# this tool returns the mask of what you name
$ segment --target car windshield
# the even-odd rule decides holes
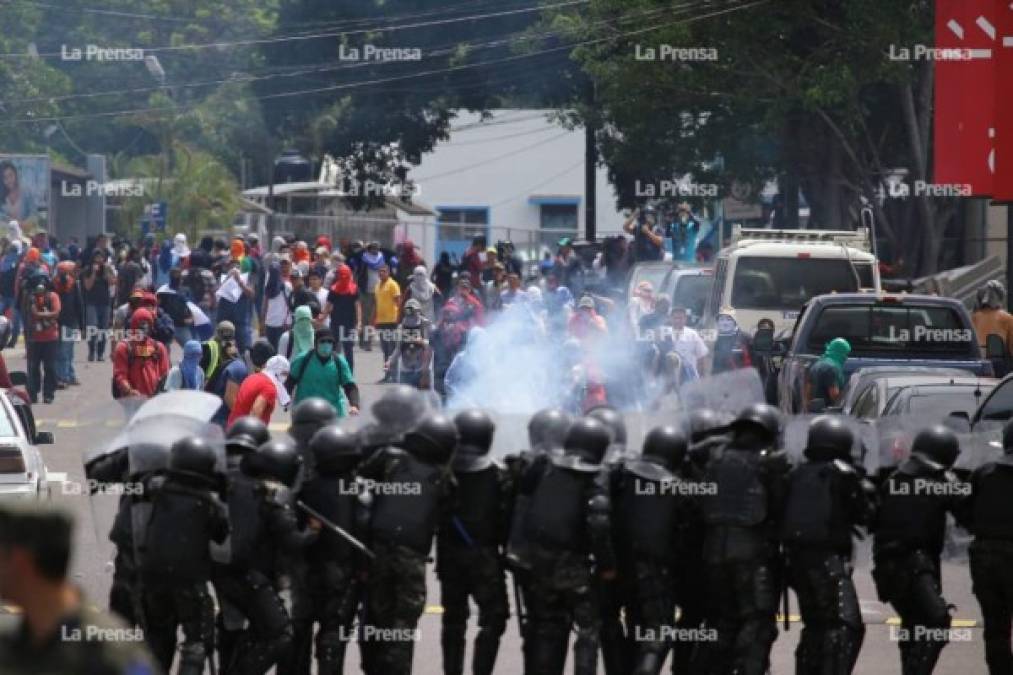
[[[941,420],[954,411],[963,411],[970,417],[987,394],[987,388],[970,385],[949,385],[945,388],[917,389],[907,396],[902,393],[888,403],[884,415],[912,414],[922,417],[936,417]],[[977,390],[981,396],[974,396]]]
[[[738,309],[760,309],[797,310],[813,297],[832,292],[853,292],[857,290],[855,275],[856,270],[862,287],[872,287],[872,269],[870,264],[855,264],[853,269],[847,260],[839,259],[793,258],[744,256],[739,259],[736,265],[732,289],[731,306]]]
[[[687,307],[695,317],[703,314],[705,304],[713,282],[713,277],[706,275],[688,275],[680,277],[673,292],[672,307]]]
[[[650,283],[654,291],[658,291],[666,277],[672,266],[662,265],[644,265],[634,269],[630,284],[630,289],[634,290],[640,282],[646,281]]]
[[[812,353],[822,353],[826,343],[835,338],[846,338],[852,347],[851,356],[888,353],[902,355],[906,358],[928,357],[949,358],[977,358],[977,343],[973,329],[964,324],[961,314],[955,308],[936,306],[898,306],[861,304],[857,305],[834,305],[823,308],[808,339],[807,349]]]

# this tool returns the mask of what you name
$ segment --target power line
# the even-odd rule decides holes
[[[293,41],[303,41],[323,38],[382,32],[388,32],[441,25],[542,11],[559,7],[587,4],[590,0],[567,0],[555,4],[538,6],[423,22],[390,26],[379,26],[348,31],[342,30],[304,35],[294,35],[209,43],[173,45],[154,47],[120,47],[122,49],[142,50],[145,54],[189,50],[193,50],[267,44],[274,44]],[[16,53],[0,54],[0,58],[46,58],[62,56],[62,52],[49,52],[36,55]]]
[[[571,131],[567,131],[545,140],[541,140],[533,144],[516,149],[495,157],[439,174],[423,177],[413,178],[413,181],[430,181],[435,180],[497,162],[507,158],[511,157],[571,135]]]
[[[688,18],[609,36],[492,60],[384,78],[332,85],[322,87],[276,93],[249,97],[255,100],[269,100],[309,94],[323,93],[365,87],[408,79],[415,79],[423,76],[453,72],[503,63],[513,62],[546,54],[609,41],[614,39],[647,33],[675,25],[690,23],[767,3],[770,0],[756,0],[748,3]],[[57,121],[76,119],[99,118],[146,114],[179,112],[197,107],[197,103],[184,106],[165,106],[48,117],[23,118],[0,121],[0,125]]]

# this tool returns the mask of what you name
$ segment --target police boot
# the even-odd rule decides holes
[[[596,675],[597,671],[597,658],[599,646],[599,642],[597,638],[597,632],[592,633],[578,628],[577,637],[574,646],[574,675]]]
[[[491,675],[493,672],[500,644],[500,638],[505,627],[488,626],[481,629],[475,640],[472,664],[472,675]]]
[[[530,626],[529,631],[530,639],[525,641],[526,662],[525,674],[530,673],[534,675],[556,675],[563,672],[565,666],[567,649],[568,631],[566,626],[547,626],[543,624]]]
[[[203,644],[195,642],[187,642],[182,645],[180,649],[180,661],[178,675],[203,675],[204,671],[206,656],[205,648]]]
[[[658,675],[662,668],[665,656],[665,652],[652,649],[643,651],[638,660],[637,665],[632,675]],[[686,671],[672,671],[679,675],[683,675]]]
[[[338,633],[327,633],[319,637],[317,651],[318,671],[319,675],[342,675],[345,656],[346,643]]]
[[[940,654],[946,642],[922,640],[914,642],[909,646],[906,663],[903,663],[903,675],[932,675]]]
[[[800,640],[795,652],[796,668],[797,675],[805,675],[822,672],[822,659],[824,646],[823,631],[816,626],[805,625],[802,629]]]

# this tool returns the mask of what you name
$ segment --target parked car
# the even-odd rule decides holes
[[[6,391],[0,391],[0,498],[26,498],[31,499],[48,498],[50,494],[50,475],[40,452],[36,446],[53,443],[52,432],[36,431],[29,407],[18,397]]]
[[[673,307],[686,307],[689,311],[688,323],[692,326],[697,325],[702,317],[705,306],[713,285],[713,267],[688,265],[671,261],[640,262],[632,268],[628,277],[625,301],[628,302],[637,286],[644,281],[650,282],[656,297],[667,296],[671,301]]]
[[[863,368],[851,374],[842,392],[841,397],[836,406],[830,407],[832,411],[850,415],[855,402],[861,394],[865,392],[870,383],[882,378],[893,378],[907,375],[946,376],[961,376],[966,375],[966,371],[954,368],[940,367],[898,366],[874,366]]]
[[[804,306],[789,337],[776,341],[774,354],[781,362],[774,365],[778,370],[778,404],[784,412],[796,414],[808,409],[813,402],[804,400],[809,367],[821,357],[827,343],[835,338],[846,338],[851,345],[852,351],[844,366],[845,377],[870,366],[910,366],[955,368],[980,377],[990,377],[994,374],[991,362],[984,358],[968,312],[961,302],[951,298],[923,295],[891,295],[871,292],[828,294],[815,297]]]

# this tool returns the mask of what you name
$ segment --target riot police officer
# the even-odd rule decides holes
[[[707,624],[717,631],[716,643],[709,642],[708,672],[740,672],[746,675],[760,675],[767,670],[770,649],[776,637],[777,585],[774,565],[776,554],[776,517],[783,503],[785,475],[789,466],[784,454],[774,450],[780,432],[780,416],[777,410],[767,404],[754,404],[742,411],[731,425],[732,439],[708,463],[704,484],[714,488],[703,496],[702,504],[706,530],[703,550],[709,599]]]
[[[384,447],[362,463],[360,474],[365,479],[375,481],[370,526],[370,540],[375,557],[371,562],[367,587],[367,622],[359,645],[366,650],[365,666],[369,675],[407,675],[411,672],[413,651],[418,621],[424,609],[426,591],[425,566],[448,490],[448,466],[457,444],[457,430],[452,419],[442,414],[432,414],[404,436],[399,447]]]
[[[660,426],[649,431],[644,440],[641,457],[628,459],[612,472],[612,492],[615,535],[620,576],[625,592],[627,614],[637,646],[634,672],[638,675],[658,675],[674,637],[675,595],[673,564],[677,558],[679,520],[686,501],[690,498],[692,484],[685,482],[674,472],[685,459],[688,441],[682,432],[671,426]]]
[[[353,624],[359,597],[358,571],[362,568],[362,561],[350,541],[328,527],[323,527],[317,540],[308,546],[305,552],[306,573],[304,594],[293,598],[293,603],[300,602],[305,605],[293,609],[294,642],[292,667],[295,672],[309,674],[314,624],[320,624],[316,639],[316,652],[319,674],[334,675],[342,673],[349,632]],[[359,487],[354,472],[359,460],[357,440],[354,434],[332,424],[319,429],[308,442],[308,449],[314,459],[315,477],[304,483],[299,493],[301,502],[354,537],[361,539],[357,516]],[[302,520],[308,520],[304,511]]]
[[[230,560],[216,576],[215,585],[219,599],[242,614],[248,622],[247,628],[239,634],[223,668],[224,673],[242,675],[262,675],[287,655],[292,646],[293,628],[280,593],[287,588],[294,561],[317,536],[320,524],[310,520],[307,529],[300,529],[294,508],[291,487],[301,470],[301,456],[289,439],[272,439],[261,445],[256,451],[244,455],[240,463],[241,481],[232,476],[230,487],[243,486],[243,498],[251,501],[241,510],[233,510],[232,492],[230,488],[230,517],[235,535],[230,543]]]
[[[146,638],[166,673],[171,670],[176,644],[177,623],[182,625],[185,638],[180,650],[180,675],[201,675],[214,643],[214,607],[206,585],[211,579],[210,541],[223,542],[228,534],[228,521],[225,506],[214,493],[223,487],[215,472],[216,456],[214,448],[199,436],[182,438],[171,446],[168,471],[164,474],[151,477],[144,483],[152,504],[150,518],[146,527],[145,552],[140,570],[143,583],[143,604],[146,621]]]
[[[288,433],[295,442],[296,446],[303,458],[303,480],[308,480],[313,477],[314,465],[314,455],[309,449],[309,442],[315,433],[327,425],[336,423],[338,418],[336,409],[325,399],[318,397],[311,397],[301,401],[293,407]]]
[[[449,507],[442,515],[437,537],[437,575],[440,581],[443,610],[441,640],[445,675],[461,675],[464,671],[465,641],[469,597],[473,598],[479,610],[479,631],[474,644],[472,671],[475,675],[491,675],[509,614],[504,571],[501,561],[501,550],[505,543],[509,515],[511,488],[506,470],[488,457],[496,427],[491,418],[481,410],[464,410],[453,419],[460,439],[452,465],[455,483],[450,496]]]
[[[247,453],[255,451],[270,439],[270,433],[266,425],[259,417],[248,415],[239,418],[232,424],[226,434],[226,461],[228,469],[238,472],[240,459]],[[232,475],[230,471],[228,475]]]
[[[854,436],[840,416],[819,416],[810,423],[804,462],[791,471],[781,532],[787,559],[788,581],[797,594],[804,626],[796,654],[796,672],[832,675],[847,675],[852,672],[863,641],[865,630],[856,590],[852,578],[852,527],[868,525],[871,515],[871,505],[861,476],[851,463],[851,452]]]
[[[983,465],[972,474],[970,495],[964,507],[968,529],[975,535],[970,548],[970,569],[974,592],[981,607],[984,623],[985,658],[991,675],[1007,675],[1013,672],[1013,653],[1011,649],[1010,630],[1013,613],[1013,598],[1008,595],[1007,589],[1013,588],[1013,500],[1009,499],[1013,491],[1013,421],[1006,425],[1003,434],[1004,455],[998,460]]]
[[[611,441],[610,432],[598,420],[583,418],[576,421],[567,432],[563,455],[551,455],[547,461],[534,464],[522,478],[521,491],[531,499],[524,523],[524,533],[529,543],[530,577],[528,593],[530,625],[525,634],[526,672],[538,675],[560,675],[564,667],[568,637],[572,623],[577,635],[574,650],[574,670],[577,675],[593,675],[596,671],[600,624],[600,615],[592,581],[595,573],[609,580],[615,577],[615,558],[610,529],[610,504],[607,480],[600,464]]]
[[[621,595],[620,578],[608,582],[598,577],[595,581],[597,591],[602,623],[600,634],[601,647],[606,675],[622,675],[628,671],[633,658],[633,645],[622,620],[622,608],[624,603]],[[610,469],[621,464],[627,457],[627,432],[624,418],[620,412],[610,406],[598,406],[588,411],[587,416],[604,424],[611,434],[611,442],[605,456],[605,465]]]
[[[874,526],[873,576],[880,599],[893,605],[902,621],[898,634],[903,674],[922,675],[931,673],[947,641],[951,617],[941,589],[940,557],[944,542],[947,512],[955,512],[961,496],[968,488],[950,470],[959,454],[959,443],[954,433],[941,424],[923,430],[916,434],[911,447],[911,454],[884,482],[879,491],[879,507]]]

